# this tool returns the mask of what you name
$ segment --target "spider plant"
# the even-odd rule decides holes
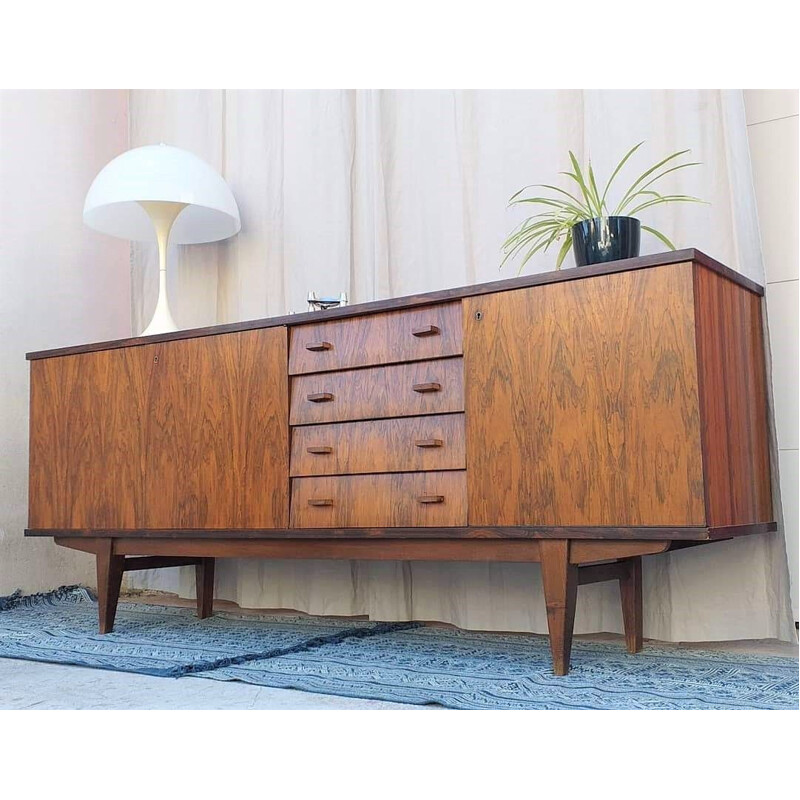
[[[570,179],[572,191],[548,184],[534,184],[524,187],[510,198],[508,207],[526,204],[546,207],[543,211],[527,218],[506,238],[502,248],[505,255],[501,264],[501,269],[508,260],[524,253],[519,269],[520,273],[530,258],[540,251],[546,252],[550,247],[561,241],[555,268],[559,270],[573,242],[572,226],[584,220],[612,216],[633,216],[639,212],[657,205],[672,202],[706,202],[697,198],[679,194],[659,194],[652,185],[669,174],[688,167],[697,166],[700,162],[676,163],[691,150],[681,150],[663,158],[640,175],[624,192],[618,204],[611,209],[609,194],[613,182],[632,155],[643,145],[643,140],[631,148],[619,162],[601,191],[598,186],[590,160],[583,171],[573,152],[569,151],[572,170],[560,173]],[[677,249],[662,232],[642,224],[641,229],[657,237],[671,250]],[[548,189],[554,196],[521,196],[531,188]]]

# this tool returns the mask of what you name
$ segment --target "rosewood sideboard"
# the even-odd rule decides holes
[[[215,557],[253,557],[541,562],[554,673],[568,671],[577,586],[603,580],[619,580],[627,648],[636,653],[642,642],[641,556],[775,529],[771,500],[761,287],[694,249],[336,309],[27,354],[31,364],[29,536],[54,536],[56,543],[96,555],[100,631],[112,630],[123,571],[194,564],[200,617],[211,614]]]

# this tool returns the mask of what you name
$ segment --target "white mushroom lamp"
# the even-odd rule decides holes
[[[161,144],[132,149],[112,160],[95,178],[87,194],[83,214],[84,221],[89,227],[107,234],[138,241],[152,241],[154,234],[158,244],[159,258],[159,294],[154,316],[142,335],[161,333],[178,330],[168,306],[166,282],[166,258],[168,241],[179,244],[206,243],[225,239],[236,234],[241,228],[238,207],[231,191],[224,179],[207,163],[189,151]]]

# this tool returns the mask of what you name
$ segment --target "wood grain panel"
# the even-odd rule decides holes
[[[384,475],[333,476],[292,478],[291,527],[296,528],[401,527],[405,526],[432,527],[462,526],[466,524],[466,480],[464,471],[447,472],[403,473]]]
[[[596,277],[464,300],[467,436],[470,524],[572,526],[699,526],[705,523],[697,388],[691,263]]]
[[[285,527],[288,522],[288,391],[286,373],[287,348],[285,328],[276,328],[200,339],[175,341],[157,346],[158,363],[153,366],[146,435],[145,491],[147,499],[144,528],[244,528]]]
[[[298,374],[429,359],[445,356],[461,355],[462,351],[462,324],[460,302],[375,314],[342,320],[303,325],[291,328],[289,367],[290,374]]]
[[[291,424],[296,425],[457,412],[464,411],[463,358],[452,358],[439,360],[321,374],[296,376],[291,379]],[[414,387],[438,383],[440,391],[415,391]],[[333,395],[328,401],[308,400],[309,395],[313,396]]]
[[[291,432],[291,476],[427,471],[466,469],[464,414],[443,415],[296,427]]]
[[[29,526],[37,528],[134,528],[140,526],[143,515],[143,433],[147,386],[154,347],[142,347],[69,356],[32,362],[30,380]]]
[[[769,467],[766,373],[760,297],[706,268],[695,265],[694,270],[698,359],[706,497],[709,526],[725,526],[770,521],[773,517]]]

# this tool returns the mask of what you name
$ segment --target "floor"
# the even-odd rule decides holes
[[[274,689],[235,682],[227,682],[187,677],[176,679],[7,659],[0,659],[0,709],[186,709],[337,710],[432,710],[437,707],[400,704],[309,693],[295,690]],[[732,651],[798,657],[798,645],[771,640],[676,644],[680,648],[728,650]],[[123,601],[156,602],[179,605],[193,605],[192,601],[184,601],[172,596],[147,594],[134,597],[124,597]],[[243,611],[232,603],[216,602],[215,609]],[[577,638],[604,640],[622,638],[614,634],[604,634]]]
[[[228,710],[259,709],[266,710],[337,709],[414,710],[422,707],[401,704],[364,700],[255,686],[249,684],[192,678],[161,678],[135,674],[4,659],[0,659],[0,709],[8,710],[51,709],[91,709]]]

